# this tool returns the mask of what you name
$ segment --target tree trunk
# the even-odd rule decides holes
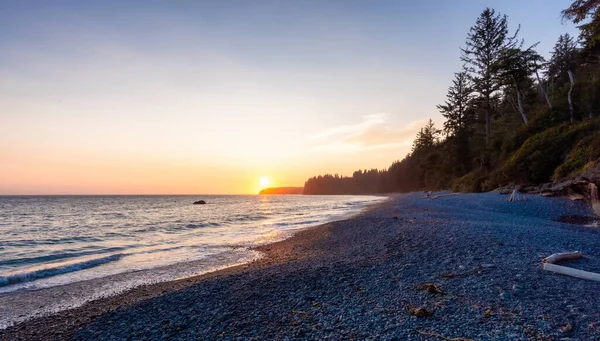
[[[552,105],[549,99],[549,97],[546,90],[543,85],[539,76],[539,74],[537,68],[537,64],[536,66],[535,73],[536,75],[540,91],[544,97],[549,108],[552,109]]]
[[[518,109],[523,119],[525,124],[528,125],[528,121],[526,113],[524,111],[522,101],[522,95],[517,85],[516,80],[515,83],[515,87],[517,95],[517,99]]]
[[[574,109],[572,99],[572,92],[574,85],[574,79],[573,74],[570,69],[569,71],[568,69],[568,74],[570,81],[570,88],[568,94],[568,99],[570,114],[570,122],[574,122]]]

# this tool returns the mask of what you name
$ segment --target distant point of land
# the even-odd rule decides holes
[[[259,193],[260,195],[269,194],[303,194],[303,187],[275,187],[271,188],[266,188],[260,191]]]

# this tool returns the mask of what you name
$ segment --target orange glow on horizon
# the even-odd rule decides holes
[[[270,182],[269,178],[265,176],[261,176],[259,180],[261,188],[262,189],[269,187],[270,183]]]

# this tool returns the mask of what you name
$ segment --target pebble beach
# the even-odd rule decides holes
[[[551,273],[541,268],[543,258],[553,253],[578,250],[586,256],[582,259],[560,263],[566,266],[600,273],[600,229],[591,225],[572,224],[564,217],[581,217],[581,221],[593,220],[594,212],[584,201],[526,195],[527,202],[507,202],[507,197],[496,193],[448,195],[433,200],[420,193],[395,195],[354,217],[302,230],[289,239],[254,248],[265,256],[254,262],[191,278],[139,287],[116,296],[99,299],[77,308],[30,320],[0,331],[1,340],[302,340],[306,339],[355,340],[600,340],[600,283]]]

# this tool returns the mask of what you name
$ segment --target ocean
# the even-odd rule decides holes
[[[250,247],[285,239],[299,229],[341,219],[358,212],[366,206],[386,198],[375,196],[314,196],[292,195],[268,196],[246,195],[218,195],[183,196],[0,196],[0,328],[31,317],[77,306],[99,297],[116,294],[140,285],[184,278],[251,261],[261,256]],[[193,201],[204,199],[207,205],[192,205]]]

